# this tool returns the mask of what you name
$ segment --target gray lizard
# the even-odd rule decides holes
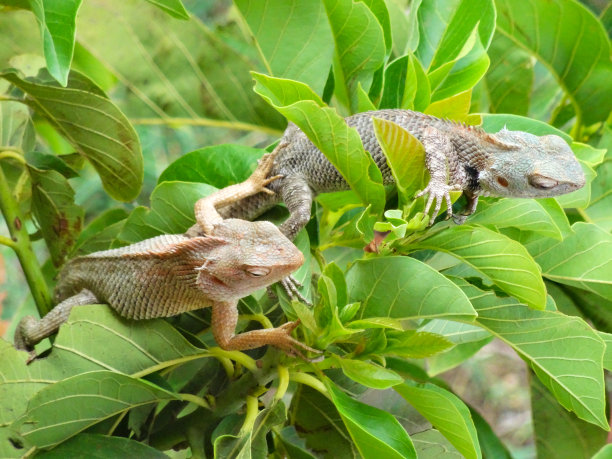
[[[450,190],[462,190],[468,199],[468,207],[463,215],[467,216],[475,211],[479,196],[542,198],[557,196],[580,189],[585,183],[584,173],[570,148],[562,138],[555,135],[537,136],[524,132],[503,129],[495,134],[488,134],[478,127],[464,125],[409,110],[388,109],[361,113],[345,118],[347,124],[358,131],[365,149],[371,155],[382,174],[384,184],[393,184],[394,179],[374,132],[372,117],[392,121],[408,131],[423,144],[426,156],[426,165],[431,177],[430,182],[417,196],[429,194],[425,212],[429,212],[433,202],[436,202],[430,223],[435,219],[443,198],[450,204]],[[258,193],[220,210],[221,215],[252,220],[282,200],[291,214],[279,229],[292,241],[309,220],[313,197],[322,192],[345,190],[350,187],[337,170],[297,126],[290,124],[283,135],[271,174],[282,176],[269,186],[274,194]],[[448,218],[453,216],[449,206]],[[189,231],[198,231],[196,226]]]
[[[171,316],[212,305],[212,332],[219,346],[227,350],[245,350],[269,344],[299,355],[298,347],[317,352],[293,338],[289,335],[299,322],[288,323],[278,328],[251,331],[235,335],[235,328],[238,317],[237,305],[238,299],[285,277],[302,265],[304,259],[302,253],[271,223],[222,218],[215,209],[257,192],[271,193],[264,187],[278,177],[267,178],[275,154],[264,156],[255,172],[245,182],[222,189],[198,201],[195,206],[199,221],[203,223],[203,236],[191,238],[184,235],[163,235],[120,248],[97,252],[70,260],[61,271],[55,293],[59,304],[40,321],[30,316],[21,319],[15,334],[15,344],[17,348],[31,351],[36,343],[55,332],[68,318],[71,309],[77,305],[107,303],[123,317],[137,320]]]

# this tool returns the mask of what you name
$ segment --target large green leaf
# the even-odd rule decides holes
[[[612,79],[612,65],[609,40],[601,24],[594,15],[578,2],[573,0],[496,0],[497,18],[497,30],[535,58],[544,62],[553,72],[572,103],[577,114],[584,124],[588,125],[606,119],[612,110],[612,86],[606,83]]]
[[[75,21],[78,10],[81,4],[81,0],[29,0],[30,6],[39,24],[47,66],[50,74],[63,86],[67,85],[69,72],[74,50],[76,25]]]
[[[151,209],[144,207],[139,207],[133,210],[116,239],[121,244],[131,243],[162,234],[169,234],[182,233],[195,223],[194,205],[197,200],[214,192],[216,188],[203,183],[189,182],[179,182],[170,181],[162,183],[156,187],[151,196]]]
[[[120,81],[117,91],[125,95],[119,102],[125,113],[137,122],[171,124],[175,125],[190,124],[276,132],[284,127],[285,121],[250,89],[252,83],[249,71],[258,67],[257,63],[227,44],[193,15],[187,21],[178,21],[151,5],[138,0],[92,0],[84,3],[79,13],[79,26],[77,37],[80,44],[114,74]],[[244,43],[239,43],[243,50],[247,50]]]
[[[359,84],[367,92],[369,91],[375,71],[381,67],[384,61],[386,53],[384,32],[374,13],[368,7],[365,2],[355,2],[351,0],[323,0],[331,27],[335,45],[334,70],[335,94],[339,101],[354,112],[357,106],[357,92]]]
[[[91,162],[100,176],[105,189],[114,198],[125,201],[133,200],[139,193],[143,179],[143,161],[139,139],[134,129],[124,115],[106,96],[102,91],[83,75],[72,72],[68,81],[68,87],[63,88],[53,81],[21,79],[16,72],[9,71],[0,75],[27,94],[25,101],[41,116],[47,119],[72,145],[77,151]]]
[[[408,458],[416,458],[416,452],[408,434],[395,418],[390,414],[377,408],[365,404],[351,398],[330,382],[328,386],[332,400],[339,412],[352,438],[363,457]]]
[[[550,392],[546,391],[542,383],[536,378],[532,377],[530,383],[532,412],[534,427],[534,434],[538,458],[547,459],[557,459],[561,450],[566,457],[589,459],[600,448],[606,443],[607,432],[598,427],[577,418],[558,404]]]
[[[181,1],[182,0],[146,0],[150,3],[156,6],[171,16],[175,18],[184,20],[189,19],[189,15]]]
[[[356,458],[361,457],[347,430],[337,409],[331,401],[320,393],[305,385],[300,385],[292,398],[291,404],[292,422],[301,437],[306,440],[306,445],[310,450],[315,451],[320,455],[325,455],[329,457]]]
[[[419,318],[450,317],[468,320],[473,319],[476,314],[466,296],[451,282],[431,267],[413,258],[405,257],[380,257],[357,261],[347,273],[347,283],[349,294],[349,302],[362,302],[362,308],[357,315],[359,319],[376,317],[405,318]]]
[[[291,121],[295,123],[324,154],[342,175],[359,196],[364,204],[372,206],[372,211],[377,213],[382,211],[385,201],[385,195],[381,174],[370,155],[366,153],[356,129],[348,127],[343,119],[331,108],[323,107],[323,102],[312,90],[302,83],[270,77],[260,74],[253,74],[256,81],[255,91],[259,94]]]
[[[468,408],[459,398],[450,392],[435,385],[427,383],[421,384],[408,381],[403,384],[394,386],[395,390],[451,442],[451,444],[467,458],[482,458],[476,430]]]
[[[524,231],[533,231],[548,237],[560,240],[565,232],[569,230],[569,224],[563,211],[557,202],[551,198],[543,200],[505,198],[485,206],[479,206],[478,212],[469,219],[469,223],[474,224],[493,225],[499,228],[514,227]]]
[[[581,319],[556,312],[532,310],[510,298],[498,298],[493,293],[484,291],[456,277],[454,280],[469,298],[479,314],[475,322],[512,347],[531,367],[539,378],[563,407],[576,413],[578,417],[608,430],[608,423],[606,419],[602,361],[605,348],[605,344],[592,328]]]
[[[491,65],[487,72],[485,80],[489,101],[489,110],[494,113],[509,113],[519,115],[527,115],[530,103],[530,99],[534,78],[534,70],[530,55],[522,49],[516,46],[514,42],[502,34],[496,34],[493,39],[489,51],[489,55],[491,59]]]
[[[418,9],[420,38],[416,54],[427,71],[432,90],[432,100],[441,100],[472,88],[485,73],[490,62],[486,52],[492,37],[495,25],[495,11],[492,0],[435,0],[422,3]]]
[[[156,449],[143,443],[125,438],[98,434],[82,433],[48,451],[37,452],[36,457],[43,459],[63,459],[67,457],[82,457],[86,450],[87,457],[91,459],[106,459],[110,457],[145,457],[148,459],[167,459],[168,456]]]
[[[575,231],[561,242],[548,239],[539,239],[531,243],[527,244],[527,248],[542,269],[542,276],[559,283],[575,286],[592,292],[608,300],[612,300],[612,235],[593,224],[578,222],[571,227]]]
[[[235,4],[245,19],[251,32],[255,39],[270,75],[304,82],[318,94],[322,94],[332,62],[334,50],[332,34],[323,2],[317,1],[306,2],[295,0],[267,0],[263,2],[255,0],[236,0]]]
[[[132,378],[128,376],[107,371],[94,371],[68,378],[44,388],[31,399],[23,419],[19,421],[20,432],[26,440],[39,448],[51,447],[64,441],[91,426],[115,415],[143,405],[176,399],[177,396],[146,381]]]
[[[607,231],[612,231],[612,212],[609,211],[612,207],[612,188],[610,184],[612,180],[612,128],[605,126],[603,133],[604,133],[597,147],[607,149],[604,160],[596,169],[597,176],[591,184],[591,189],[592,193],[589,205],[584,211],[588,217],[588,221],[596,224]],[[612,12],[612,7],[608,9]]]
[[[32,212],[35,217],[48,248],[53,262],[55,266],[60,266],[75,243],[83,225],[83,209],[74,203],[74,192],[63,175],[53,170],[44,171],[33,167],[28,167],[32,184]]]
[[[524,247],[517,242],[501,234],[483,227],[459,226],[452,226],[410,246],[411,250],[417,248],[438,250],[451,254],[488,277],[495,284],[505,292],[534,308],[543,309],[546,303],[546,290],[538,266]]]
[[[203,148],[183,155],[167,167],[159,177],[158,183],[168,181],[201,182],[220,188],[244,181],[256,167],[257,161],[265,151],[263,150],[240,145],[222,144]]]
[[[338,358],[336,360],[342,369],[345,375],[357,382],[368,387],[379,389],[385,389],[402,383],[403,379],[396,373],[383,367],[370,363],[358,360]]]

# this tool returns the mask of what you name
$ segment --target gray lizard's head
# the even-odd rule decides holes
[[[236,219],[227,219],[214,227],[212,237],[224,241],[209,253],[198,277],[198,287],[205,291],[211,300],[224,301],[245,297],[257,290],[272,284],[287,276],[300,267],[304,261],[303,255],[292,242],[287,239],[273,223],[265,221],[252,222]]]
[[[585,177],[581,167],[567,143],[557,135],[536,136],[525,132],[502,129],[497,134],[487,135],[491,148],[488,164],[478,175],[478,188],[474,194],[485,195],[532,198],[557,196],[577,190],[585,185]]]

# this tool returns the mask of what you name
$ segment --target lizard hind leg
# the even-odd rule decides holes
[[[57,331],[62,324],[66,322],[73,307],[90,304],[95,304],[99,302],[93,293],[89,290],[83,289],[79,293],[64,300],[54,307],[49,313],[39,320],[31,316],[27,316],[21,319],[16,329],[14,339],[15,347],[20,350],[33,351],[34,345]]]
[[[290,354],[303,357],[299,348],[316,353],[322,352],[312,348],[302,343],[291,336],[291,333],[299,323],[299,321],[291,322],[284,324],[277,328],[254,330],[235,335],[235,329],[238,318],[238,312],[235,303],[215,303],[212,308],[212,322],[211,326],[215,340],[223,350],[245,350],[252,349],[266,345],[272,345],[281,349]]]

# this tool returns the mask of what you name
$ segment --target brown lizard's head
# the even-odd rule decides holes
[[[504,129],[496,134],[489,136],[489,164],[478,175],[479,188],[474,194],[485,195],[532,198],[557,196],[571,192],[584,187],[585,177],[581,167],[567,143],[560,137],[556,135],[537,136],[521,131],[509,131]]]
[[[292,242],[287,239],[274,224],[266,221],[252,222],[236,219],[227,219],[214,227],[214,232],[210,235],[225,242],[211,250],[199,272],[197,283],[199,288],[206,292],[210,299],[216,301],[226,301],[243,297],[274,283],[289,275],[304,263],[303,255]]]

